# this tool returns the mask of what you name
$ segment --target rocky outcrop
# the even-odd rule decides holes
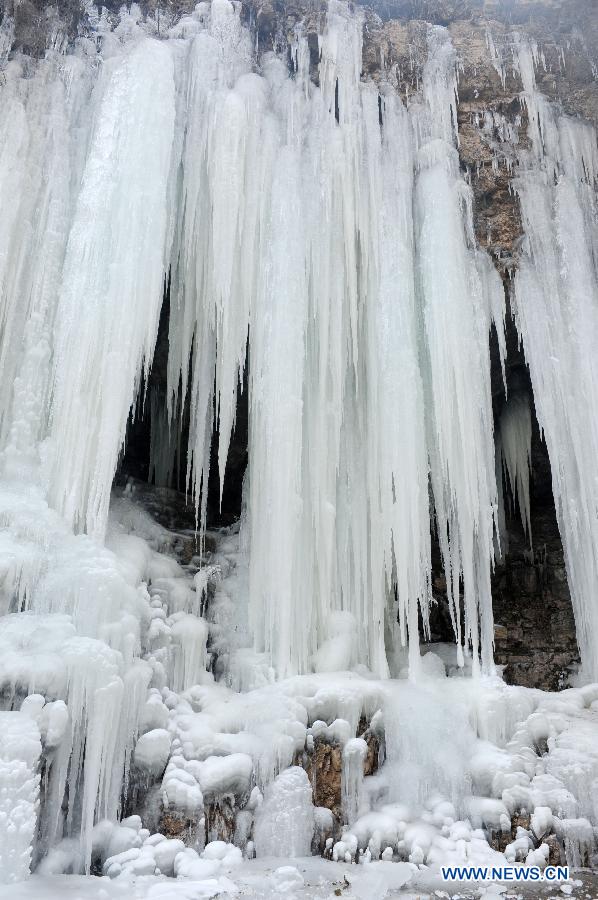
[[[314,806],[325,807],[331,811],[337,822],[342,822],[342,748],[337,745],[333,745],[321,740],[316,740],[313,752],[305,754],[302,762],[312,785]]]

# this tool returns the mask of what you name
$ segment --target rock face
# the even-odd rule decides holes
[[[512,531],[509,551],[504,562],[497,567],[493,582],[493,601],[495,621],[495,659],[498,665],[505,665],[504,676],[507,682],[552,690],[565,686],[571,673],[571,667],[578,659],[574,620],[571,605],[562,548],[553,508],[538,508],[533,520],[535,548],[532,552],[520,532]]]
[[[337,821],[341,821],[342,785],[342,748],[319,740],[315,744],[313,754],[306,758],[305,766],[313,791],[314,806],[327,808],[331,811]]]
[[[430,24],[448,27],[460,60],[458,117],[460,165],[473,190],[476,237],[480,245],[490,253],[503,279],[508,297],[522,234],[517,198],[510,186],[517,165],[507,135],[517,134],[520,145],[526,142],[527,114],[518,97],[522,88],[510,65],[509,47],[517,31],[537,43],[540,63],[537,73],[538,86],[548,97],[558,102],[565,113],[584,116],[598,126],[598,22],[595,0],[379,0],[364,8],[363,77],[394,83],[405,101],[417,90],[425,58],[425,36]],[[551,689],[563,684],[578,657],[574,625],[552,495],[550,465],[538,428],[534,423],[531,520],[533,551],[527,544],[516,517],[508,516],[509,548],[497,566],[493,582],[497,662],[504,666],[507,681]],[[313,78],[317,80],[318,34],[325,18],[325,0],[242,0],[243,18],[255,30],[257,66],[263,53],[274,49],[284,53],[300,20],[308,37]],[[7,0],[3,15],[14,18],[14,49],[38,57],[50,46],[63,46],[90,27],[80,0],[58,0],[51,6],[41,0]],[[240,402],[237,427],[231,447],[223,511],[213,502],[212,524],[227,524],[240,513],[242,482],[246,464],[247,414],[246,391]],[[148,478],[149,420],[140,416],[130,434],[121,474]],[[512,322],[508,321],[507,388],[531,390],[526,365]],[[159,28],[168,26],[195,5],[195,0],[140,0],[141,14],[154,16]],[[450,641],[443,577],[435,552],[434,589],[438,605],[432,618],[433,637]],[[164,381],[167,333],[167,316],[163,317],[152,379],[158,390]],[[505,401],[498,356],[493,346],[493,390],[496,422]],[[117,15],[122,0],[103,0],[109,15]],[[330,753],[324,762],[329,772],[337,771]],[[210,485],[211,496],[217,496],[216,485]]]

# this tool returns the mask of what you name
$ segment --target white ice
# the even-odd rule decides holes
[[[545,863],[549,828],[573,865],[595,855],[598,692],[590,686],[553,695],[507,686],[493,674],[490,579],[499,524],[488,342],[494,324],[504,364],[504,292],[498,273],[474,240],[471,191],[458,169],[456,54],[446,29],[429,28],[422,88],[406,106],[389,83],[361,79],[363,12],[332,0],[321,28],[318,84],[310,79],[310,47],[300,25],[292,35],[291,62],[272,52],[255,64],[250,34],[230,0],[201,3],[165,34],[134,4],[115,20],[90,9],[92,33],[35,61],[5,54],[9,29],[0,34],[0,613],[1,762],[4,812],[23,827],[3,845],[0,880],[15,881],[37,865],[31,891],[63,890],[62,873],[102,869],[108,882],[72,880],[64,890],[159,897],[233,894],[240,867],[246,896],[309,892],[317,874],[332,871],[359,898],[400,888],[422,865],[435,874],[443,861]],[[586,678],[596,676],[596,436],[591,413],[596,286],[595,135],[582,123],[558,116],[535,88],[532,51],[519,41],[515,49],[530,120],[531,149],[521,157],[517,185],[527,237],[516,285],[516,313],[532,376],[536,410],[547,441]],[[190,417],[186,475],[200,527],[199,551],[185,567],[172,558],[178,541],[136,504],[131,487],[108,501],[129,418],[149,405],[153,423],[151,467],[157,481],[167,483],[183,458],[184,402]],[[222,492],[240,385],[248,375],[249,459],[241,524],[210,537],[217,546],[208,560],[204,544],[210,449],[218,429],[218,478]],[[304,862],[331,819],[313,806],[313,789],[302,763],[320,740],[340,753],[343,832],[326,847],[334,862]],[[529,532],[530,407],[509,396],[499,431],[507,478]],[[432,527],[439,537],[457,645],[420,655],[419,619],[428,637]],[[145,398],[164,291],[171,278],[167,396]],[[219,803],[236,815],[234,842],[206,841],[208,818]],[[193,847],[159,833],[160,811],[191,820],[198,833]],[[533,816],[500,855],[491,842],[523,808]],[[372,735],[378,743],[378,772],[363,774]]]

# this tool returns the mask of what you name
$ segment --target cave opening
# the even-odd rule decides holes
[[[194,513],[195,502],[188,484],[187,463],[187,451],[189,428],[189,396],[185,396],[182,410],[174,416],[170,431],[173,443],[171,464],[161,467],[152,460],[152,440],[156,440],[166,412],[168,347],[169,347],[170,283],[166,282],[154,354],[147,385],[142,385],[136,407],[129,417],[125,442],[115,478],[115,484],[121,487],[131,480],[178,492],[188,508],[188,514]],[[241,517],[243,486],[248,456],[248,363],[241,383],[238,388],[235,422],[229,448],[221,504],[218,468],[218,454],[219,432],[217,422],[212,434],[207,502],[207,528],[229,527]]]

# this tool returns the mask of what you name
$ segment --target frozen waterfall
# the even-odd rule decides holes
[[[534,66],[537,62],[533,47],[519,39],[514,59],[521,75],[524,90],[522,98],[529,114],[531,147],[523,153],[515,186],[520,200],[526,242],[515,284],[515,318],[523,341],[532,379],[537,416],[549,450],[557,515],[564,548],[582,663],[587,679],[598,679],[598,605],[595,587],[598,576],[598,423],[594,400],[598,386],[594,347],[598,334],[598,228],[596,190],[598,183],[598,150],[595,131],[588,123],[559,114],[536,87]]]
[[[253,69],[249,34],[227,0],[213,0],[209,15],[199,15],[164,42],[124,27],[121,40],[106,34],[104,53],[96,56],[85,42],[64,64],[50,54],[31,80],[24,78],[16,61],[7,65],[2,191],[36,177],[34,198],[23,190],[20,209],[8,223],[2,274],[4,468],[8,479],[18,477],[30,457],[49,503],[74,527],[100,539],[105,531],[111,483],[128,420],[151,363],[164,284],[170,270],[171,286],[167,408],[155,419],[160,471],[170,471],[184,402],[190,402],[188,474],[204,527],[211,437],[217,425],[220,491],[248,347],[250,424],[245,531],[249,557],[250,616],[256,648],[268,654],[279,676],[309,671],[333,610],[349,613],[358,624],[356,658],[381,675],[389,673],[384,635],[394,648],[411,636],[410,663],[414,675],[418,666],[418,616],[426,629],[430,597],[430,518],[439,530],[457,643],[488,671],[492,668],[491,575],[497,500],[495,480],[488,338],[491,321],[502,330],[503,294],[499,276],[473,240],[471,198],[457,163],[455,56],[445,30],[431,29],[422,98],[408,111],[389,87],[360,80],[362,16],[332,1],[321,41],[320,87],[310,82],[307,40],[297,29],[291,71],[272,53],[265,58],[259,75]],[[41,202],[46,213],[43,229],[32,212]]]
[[[283,839],[291,855],[307,855],[319,833],[328,856],[351,862],[362,853],[374,858],[441,859],[433,830],[485,844],[478,829],[507,831],[518,803],[546,810],[552,797],[564,822],[583,821],[559,752],[561,709],[500,682],[495,671],[491,579],[501,540],[504,480],[531,544],[532,409],[547,445],[585,679],[598,679],[598,373],[594,350],[598,342],[598,150],[591,126],[560,114],[535,86],[535,48],[515,37],[512,62],[522,82],[530,142],[516,147],[515,183],[525,236],[510,298],[534,392],[507,396],[495,432],[489,334],[494,330],[506,390],[505,286],[494,261],[475,239],[472,190],[459,161],[457,55],[447,28],[427,26],[421,85],[404,103],[386,69],[377,80],[362,75],[363,10],[330,0],[320,28],[317,65],[303,25],[294,25],[289,53],[264,52],[259,59],[237,3],[211,0],[163,32],[134,6],[117,18],[89,9],[92,31],[36,60],[8,52],[10,21],[0,31],[0,676],[4,740],[0,737],[0,792],[22,828],[0,865],[0,881],[20,878],[43,857],[46,872],[93,870],[210,879],[240,859],[240,849],[161,844],[128,808],[144,789],[166,814],[173,810],[209,835],[217,799],[240,809],[233,836],[247,857],[272,855]],[[131,420],[146,408],[151,413],[150,477],[167,486],[177,465],[194,505],[198,537],[168,532],[113,484]],[[216,459],[220,503],[242,385],[248,392],[248,459],[240,526],[211,535],[214,559],[205,565],[210,459]],[[342,833],[335,834],[300,757],[325,745],[339,751]],[[433,545],[439,547],[455,646],[422,655],[420,644],[430,638]],[[165,297],[168,301],[168,356],[162,394],[149,379]],[[555,774],[536,771],[535,747],[551,738]],[[594,693],[580,690],[571,701],[576,711],[594,704]],[[189,559],[181,566],[172,548],[186,540]]]

